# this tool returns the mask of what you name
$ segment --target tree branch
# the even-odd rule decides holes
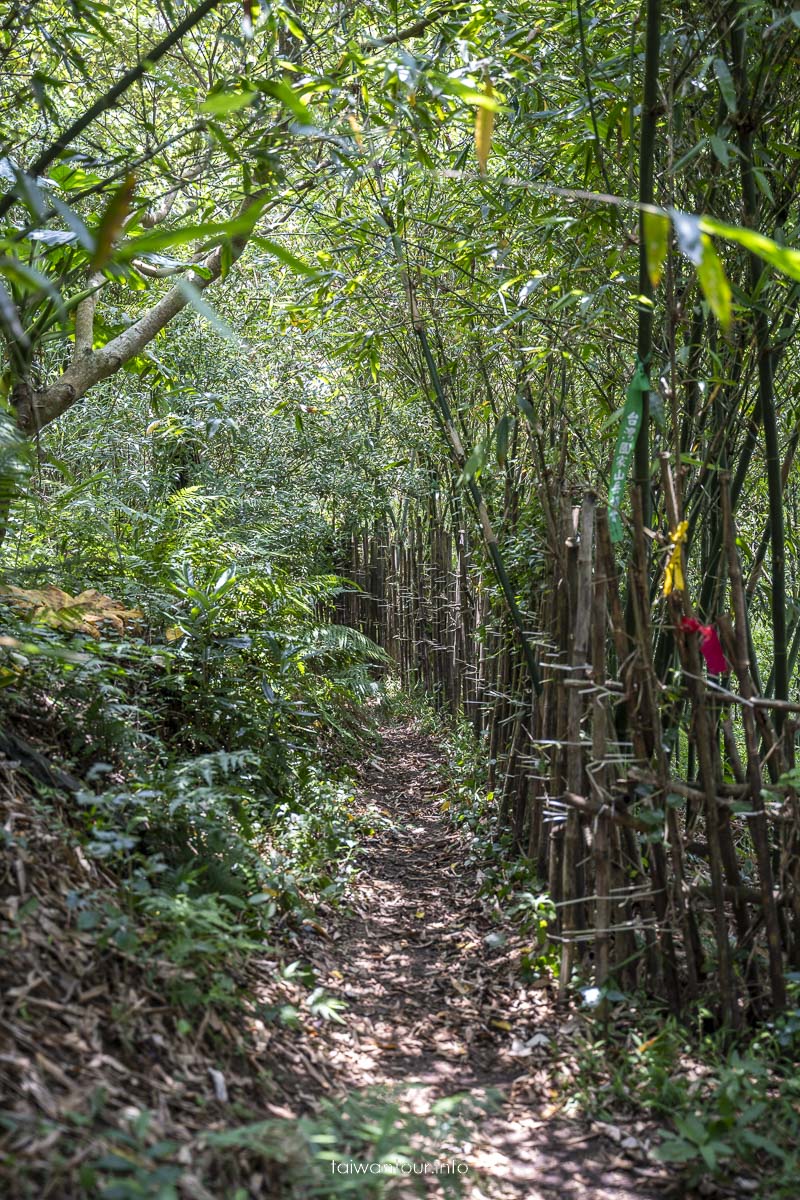
[[[71,408],[91,387],[112,375],[144,349],[189,303],[186,291],[177,283],[138,319],[99,350],[93,351],[89,340],[89,308],[81,317],[81,353],[78,353],[78,310],[87,302],[83,300],[76,311],[76,350],[72,362],[55,382],[46,388],[35,390],[22,380],[13,390],[18,426],[26,435],[33,435]],[[253,213],[253,220],[249,230],[232,238],[229,244],[231,264],[239,260],[247,245],[270,192],[265,189],[246,198],[240,206],[238,216]],[[190,267],[189,280],[198,291],[204,290],[221,276],[223,265],[223,247],[217,245],[202,262],[203,274]],[[328,162],[320,165],[313,175],[293,190],[297,193],[309,192],[327,178]],[[97,293],[88,299],[97,302]]]
[[[209,165],[211,158],[211,148],[209,144],[205,149],[199,162],[192,168],[182,173],[172,187],[167,190],[158,202],[148,209],[141,221],[142,228],[152,229],[164,221],[169,215],[184,186],[200,177]]]
[[[99,271],[90,276],[87,282],[87,287],[94,290],[80,302],[75,309],[75,339],[73,357],[73,363],[92,352],[94,339],[94,318],[100,291],[105,284],[105,280]]]
[[[68,410],[93,386],[112,375],[144,349],[188,303],[187,295],[180,285],[175,285],[136,321],[97,351],[85,347],[86,328],[97,301],[96,295],[81,303],[78,310],[91,303],[93,308],[85,310],[82,324],[83,352],[78,354],[78,323],[76,311],[76,352],[72,362],[55,383],[41,391],[30,390],[20,397],[17,411],[18,425],[28,435],[34,434]],[[191,272],[189,279],[198,290],[203,290],[220,277],[223,262],[222,247],[218,245],[202,263],[205,274]],[[231,261],[235,262],[242,255],[250,235],[241,235],[231,241]]]
[[[443,4],[436,8],[430,13],[413,24],[387,37],[375,39],[367,38],[362,44],[363,49],[381,49],[414,38],[418,37],[441,18],[450,15],[454,15],[463,5],[456,0],[456,2]]]
[[[73,358],[73,366],[83,361],[85,356],[92,353],[94,344],[94,318],[101,291],[108,282],[101,272],[94,272],[87,281],[87,288],[92,291],[77,305],[75,315],[75,338]],[[200,163],[180,176],[177,181],[161,198],[159,202],[148,210],[140,222],[144,228],[151,229],[168,217],[184,185],[200,176],[208,164],[211,152],[209,147],[205,152]],[[165,278],[194,269],[198,265],[194,263],[170,267],[155,267],[135,259],[133,265],[141,274],[151,278]],[[138,217],[135,212],[125,221],[125,228]]]
[[[67,147],[101,115],[114,106],[117,100],[207,15],[220,5],[221,0],[205,0],[191,12],[159,43],[154,47],[114,85],[64,131],[58,137],[48,148],[43,151],[29,169],[28,173],[34,178],[43,174]],[[16,191],[10,190],[0,201],[0,217],[4,217],[17,201]]]

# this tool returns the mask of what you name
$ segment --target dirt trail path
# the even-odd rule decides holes
[[[470,1164],[471,1194],[543,1200],[646,1200],[668,1196],[668,1179],[659,1169],[632,1158],[606,1134],[565,1116],[550,1090],[552,1060],[568,1047],[574,1016],[556,1009],[547,983],[521,984],[517,958],[524,943],[510,923],[504,929],[476,896],[479,881],[468,861],[469,843],[449,825],[441,806],[445,767],[436,745],[409,725],[385,727],[381,751],[362,768],[358,800],[391,814],[392,829],[376,832],[355,888],[353,914],[319,947],[329,990],[347,1002],[344,1025],[328,1026],[314,1056],[338,1090],[400,1084],[409,1105],[426,1107],[434,1099],[464,1091],[477,1096],[494,1089],[501,1106],[481,1121],[472,1140],[456,1151]]]

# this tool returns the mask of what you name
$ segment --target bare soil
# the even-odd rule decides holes
[[[335,1091],[399,1084],[409,1103],[423,1109],[436,1099],[458,1093],[495,1097],[495,1110],[479,1122],[471,1139],[456,1150],[469,1165],[472,1194],[547,1200],[654,1200],[669,1193],[670,1176],[647,1158],[648,1130],[598,1126],[562,1115],[568,1098],[553,1084],[571,1055],[570,1040],[580,1024],[574,1011],[556,1006],[554,990],[547,978],[523,982],[519,959],[531,943],[479,896],[479,868],[470,861],[470,841],[444,812],[445,766],[438,746],[409,724],[386,726],[380,753],[361,767],[360,804],[375,806],[391,819],[370,841],[352,904],[353,915],[319,939],[314,961],[325,963],[327,989],[346,1000],[345,1024],[328,1028],[316,1057]]]

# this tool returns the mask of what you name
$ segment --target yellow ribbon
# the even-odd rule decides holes
[[[686,541],[688,530],[688,521],[684,520],[680,522],[676,530],[669,535],[673,546],[669,559],[666,566],[663,588],[663,596],[669,596],[674,590],[679,591],[684,590],[685,584],[682,567],[682,546]]]

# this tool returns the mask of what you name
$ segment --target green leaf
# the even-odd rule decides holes
[[[479,107],[496,113],[502,111],[503,107],[495,92],[482,91],[473,85],[452,77],[448,77],[441,82],[444,90],[456,96],[467,104]]]
[[[708,1132],[706,1127],[696,1114],[690,1113],[680,1117],[676,1117],[675,1123],[679,1131],[682,1135],[698,1145],[705,1143],[708,1139]]]
[[[716,1156],[714,1146],[709,1143],[705,1143],[699,1146],[700,1153],[708,1168],[713,1171],[716,1166]]]
[[[21,347],[26,348],[30,345],[29,340],[21,323],[18,311],[9,292],[1,282],[0,284],[0,322],[4,328],[7,336],[10,340],[18,343]]]
[[[176,285],[196,311],[207,320],[222,337],[229,341],[240,342],[238,336],[227,323],[223,321],[203,297],[200,291],[186,278],[180,278]]]
[[[271,80],[258,83],[259,89],[277,100],[304,124],[310,124],[311,118],[308,109],[303,103],[299,95],[285,82]]]
[[[673,164],[671,171],[672,175],[676,174],[701,152],[705,147],[707,142],[707,138],[703,137]]]
[[[45,642],[34,642],[24,641],[9,635],[0,635],[0,647],[18,652],[27,656],[37,655],[68,663],[84,664],[90,661],[90,655],[83,653],[69,650],[62,646]]]
[[[755,230],[729,224],[704,215],[699,221],[700,229],[704,232],[718,236],[741,245],[791,278],[800,281],[800,252],[781,245]]]
[[[599,428],[598,433],[604,433],[615,425],[619,424],[622,418],[624,410],[624,405],[614,410],[604,419]]]
[[[515,398],[517,406],[532,426],[535,424],[535,414],[532,406],[530,402],[523,392],[519,391]]]
[[[665,215],[648,210],[644,210],[642,216],[643,231],[648,272],[652,286],[656,289],[661,279],[664,260],[667,252],[670,227],[669,218]]]
[[[61,162],[54,164],[49,171],[49,177],[54,181],[65,191],[80,191],[101,185],[103,181],[100,175],[85,166],[87,160],[81,155],[68,151]]]
[[[226,115],[238,111],[252,103],[258,93],[254,91],[231,91],[211,94],[199,107],[201,113],[216,116]]]
[[[656,1159],[663,1162],[684,1163],[688,1162],[695,1158],[697,1153],[696,1147],[682,1139],[671,1137],[660,1145],[654,1148],[653,1153]]]
[[[722,263],[717,254],[710,237],[705,234],[701,234],[702,258],[698,270],[698,278],[705,297],[723,329],[727,330],[730,326],[732,318],[732,293]]]
[[[75,234],[80,245],[91,253],[95,252],[95,239],[79,216],[63,201],[54,195],[50,198],[52,205],[64,220],[70,230]]]
[[[252,239],[253,244],[263,249],[296,272],[310,276],[318,276],[320,272],[318,268],[300,259],[278,244],[260,235]]]
[[[36,269],[17,258],[1,258],[0,263],[0,272],[23,288],[34,293],[43,292],[51,299],[62,320],[66,320],[66,312],[61,295],[49,280]]]
[[[181,226],[174,229],[155,230],[129,239],[118,248],[115,254],[115,260],[127,261],[139,257],[145,252],[157,252],[169,247],[184,245],[197,242],[204,242],[207,248],[225,239],[250,234],[261,207],[257,202],[244,213],[228,221],[222,222],[210,222]]]
[[[753,167],[753,174],[758,188],[768,201],[774,204],[774,196],[766,173],[758,167]]]
[[[726,168],[730,165],[730,148],[728,142],[716,135],[711,135],[710,142],[713,151],[719,162]]]
[[[729,67],[723,58],[714,58],[714,69],[723,99],[731,114],[735,114],[737,110],[736,88]]]
[[[122,1172],[130,1172],[136,1169],[138,1165],[136,1157],[132,1154],[129,1158],[115,1152],[110,1152],[102,1155],[95,1159],[93,1165],[97,1168],[107,1171]]]
[[[480,473],[486,462],[486,443],[482,440],[477,443],[472,451],[466,461],[461,476],[462,482],[468,482]]]

